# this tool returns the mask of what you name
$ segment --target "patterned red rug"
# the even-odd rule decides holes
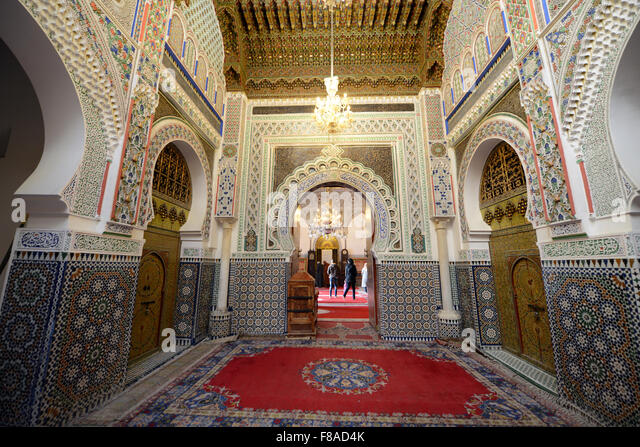
[[[324,287],[319,289],[319,295],[318,300],[319,304],[327,303],[332,304],[340,303],[355,304],[366,304],[368,301],[368,295],[362,289],[358,288],[356,294],[356,300],[353,299],[353,293],[350,289],[345,299],[343,296],[343,288],[341,287],[338,288],[338,296],[329,296],[330,288]]]
[[[331,426],[456,425],[571,425],[578,421],[548,402],[541,402],[483,364],[451,347],[437,344],[417,344],[338,341],[309,343],[295,340],[239,340],[224,345],[124,418],[118,425],[145,426]]]
[[[317,325],[318,329],[316,339],[337,340],[366,340],[370,341],[379,340],[379,337],[376,331],[368,322],[330,321],[318,321]]]
[[[351,307],[345,306],[337,306],[319,305],[318,312],[318,320],[358,320],[356,321],[368,320],[369,314],[369,310],[367,306],[355,306]]]

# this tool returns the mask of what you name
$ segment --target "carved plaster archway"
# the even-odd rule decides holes
[[[62,0],[55,4],[42,0],[22,0],[4,3],[0,23],[0,36],[20,62],[30,79],[41,106],[45,131],[44,151],[40,163],[33,173],[15,193],[28,199],[30,216],[45,215],[49,220],[52,215],[64,215],[70,213],[93,218],[98,213],[103,176],[108,162],[117,146],[123,130],[122,116],[126,113],[125,97],[129,86],[128,81],[119,82],[118,65],[112,58],[107,41],[96,16],[85,3]]]
[[[595,216],[602,217],[619,213],[620,199],[624,199],[627,211],[637,209],[637,201],[633,198],[639,192],[638,177],[626,171],[627,165],[633,164],[624,154],[625,149],[615,140],[614,133],[618,134],[619,130],[611,121],[620,117],[615,115],[618,75],[627,47],[640,20],[640,6],[635,2],[617,2],[613,0],[585,0],[585,5],[570,36],[566,38],[566,52],[559,64],[560,68],[556,77],[561,124],[579,160],[583,160]],[[633,104],[633,97],[623,99]]]
[[[539,226],[545,222],[544,212],[539,181],[535,165],[534,155],[527,126],[522,120],[514,115],[505,113],[500,113],[491,116],[478,126],[470,139],[461,164],[458,182],[460,206],[460,221],[463,239],[467,240],[470,232],[476,231],[489,232],[489,226],[483,221],[480,211],[478,190],[484,164],[489,154],[498,142],[505,141],[515,150],[523,167],[526,180],[528,196],[527,219],[535,226]]]
[[[292,194],[298,194],[295,198],[296,203],[300,196],[314,187],[327,182],[338,182],[346,184],[363,193],[373,211],[376,231],[373,251],[377,253],[389,252],[402,250],[400,219],[396,201],[390,188],[385,184],[384,180],[371,169],[349,159],[336,157],[320,157],[298,168],[283,181],[276,191],[276,195],[273,204],[273,211],[270,215],[267,240],[276,249],[290,252],[295,249],[289,226],[293,218],[293,212],[296,206],[289,206]]]
[[[143,179],[141,208],[139,214],[139,222],[140,226],[146,226],[154,217],[151,194],[154,168],[159,154],[166,145],[173,142],[180,150],[187,161],[192,181],[192,205],[187,222],[182,226],[181,231],[202,231],[204,240],[208,238],[211,219],[212,193],[212,183],[209,162],[202,144],[197,136],[188,124],[180,118],[172,117],[166,117],[157,121],[152,128],[146,166]]]

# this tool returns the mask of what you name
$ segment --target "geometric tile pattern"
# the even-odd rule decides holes
[[[453,193],[452,176],[450,165],[449,157],[439,158],[435,158],[431,157],[431,179],[433,198],[433,217],[451,217],[455,216],[455,209]]]
[[[449,266],[449,273],[451,285],[451,290],[453,305],[455,310],[460,310],[460,303],[458,294],[456,274],[456,263],[450,261]]]
[[[439,267],[437,262],[383,262],[377,266],[377,276],[379,295],[379,329],[381,338],[387,340],[419,340],[432,339],[438,337],[438,312],[441,306]]]
[[[57,261],[13,260],[8,274],[5,292],[0,313],[0,374],[0,425],[32,425],[37,403],[34,393],[42,379],[45,358],[48,348],[47,335],[57,300],[60,283],[60,272],[64,263]]]
[[[623,426],[637,426],[640,422],[640,359],[637,344],[640,333],[640,301],[638,297],[638,282],[639,272],[636,260],[611,260],[543,261],[543,272],[551,326],[558,384],[561,395],[610,425]]]
[[[461,316],[461,327],[463,330],[467,328],[474,329],[478,333],[475,305],[475,300],[472,288],[473,287],[471,278],[472,270],[471,266],[468,264],[457,263],[455,268],[456,272],[456,277],[459,305],[459,309]]]
[[[493,273],[491,265],[472,265],[473,277],[473,289],[475,297],[475,306],[477,310],[476,316],[480,346],[495,346],[501,344],[500,327],[498,315],[497,301]]]
[[[231,312],[223,313],[212,313],[210,317],[209,326],[209,335],[211,339],[216,339],[223,338],[227,337],[231,335]]]
[[[62,425],[77,415],[87,412],[122,390],[125,379],[128,359],[139,261],[126,262],[73,261],[66,263],[62,289],[49,351],[46,363],[46,377],[39,393],[41,401],[36,425]]]
[[[460,320],[448,320],[438,319],[438,337],[442,339],[455,339],[460,338],[461,333]]]
[[[197,262],[189,261],[187,262],[180,262],[178,276],[178,281],[174,322],[174,326],[176,333],[176,338],[188,339],[189,344],[191,344],[196,324],[196,310],[198,293],[199,277],[201,263]]]
[[[128,257],[117,261],[63,260],[14,259],[10,268],[0,318],[0,423],[4,425],[63,425],[71,419],[92,409],[121,390],[124,382],[130,345],[131,327],[139,261],[138,257]]]
[[[194,343],[198,342],[207,336],[210,314],[213,304],[212,300],[213,294],[213,288],[216,275],[216,267],[220,265],[206,262],[201,265],[200,274],[200,281],[196,314],[196,328],[194,336]]]
[[[244,260],[232,260],[230,268],[229,283],[229,309],[232,313],[232,334],[245,335],[285,334],[287,330],[287,286],[290,275],[290,263],[280,260],[272,260],[258,259]]]

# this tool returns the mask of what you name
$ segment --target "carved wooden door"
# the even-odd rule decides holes
[[[523,256],[512,260],[511,274],[514,302],[518,324],[522,356],[546,370],[552,372],[554,371],[554,362],[547,306],[539,259],[535,257]]]
[[[132,328],[130,359],[135,359],[156,349],[159,345],[160,320],[161,316],[163,293],[165,281],[165,265],[162,259],[155,253],[148,253],[143,256],[140,265],[138,279],[137,291]]]

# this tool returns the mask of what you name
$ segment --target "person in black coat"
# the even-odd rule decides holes
[[[353,259],[349,258],[345,271],[345,287],[344,291],[343,298],[345,298],[350,288],[354,289],[353,290],[353,299],[356,300],[356,286],[357,270],[355,265]]]
[[[316,266],[315,279],[316,284],[315,285],[320,288],[323,287],[323,278],[324,274],[322,262],[318,262]]]

